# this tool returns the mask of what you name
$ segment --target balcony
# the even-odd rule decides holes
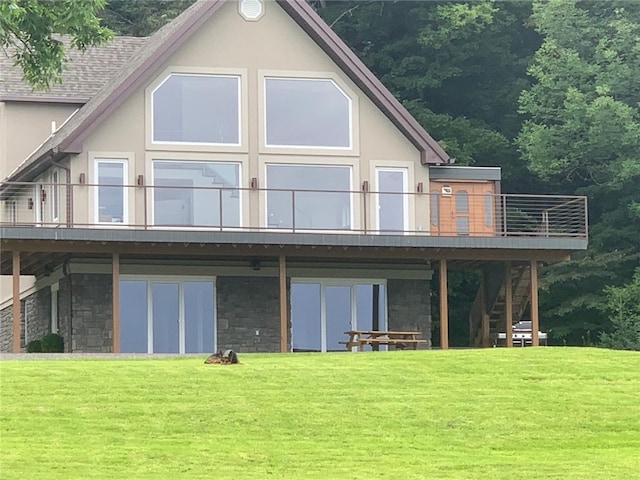
[[[272,232],[318,234],[341,234],[448,237],[515,237],[573,239],[587,239],[588,234],[586,197],[578,196],[497,194],[468,195],[464,198],[444,194],[353,191],[332,191],[190,186],[114,185],[4,182],[0,186],[1,226],[31,227],[153,230],[257,232]]]

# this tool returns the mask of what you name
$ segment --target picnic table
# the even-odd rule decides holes
[[[349,340],[338,342],[345,345],[347,350],[351,350],[356,347],[361,352],[366,345],[395,345],[396,349],[405,349],[409,347],[417,349],[418,344],[427,342],[426,340],[417,338],[422,333],[418,331],[390,331],[368,330],[351,330],[343,333],[349,336]]]

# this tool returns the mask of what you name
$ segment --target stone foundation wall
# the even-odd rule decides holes
[[[72,274],[71,279],[71,292],[68,292],[68,283],[65,287],[66,293],[62,295],[62,284],[58,302],[62,305],[69,301],[67,295],[71,295],[72,299],[71,332],[71,348],[73,352],[94,353],[111,352],[113,344],[112,313],[112,275],[96,274]],[[60,316],[60,330],[68,329],[68,314],[66,312]]]
[[[12,307],[10,306],[0,311],[0,352],[4,353],[8,353],[12,352],[12,341],[13,337],[12,330]]]
[[[430,293],[430,283],[426,280],[393,280],[389,279],[387,283],[388,307],[388,322],[390,330],[407,331],[421,331],[423,339],[427,340],[427,344],[421,344],[419,348],[431,348],[431,316]]]
[[[218,349],[232,349],[238,352],[280,352],[279,279],[266,277],[217,277],[217,340]]]
[[[45,335],[51,332],[51,306],[50,287],[45,287],[21,300],[21,337],[20,346],[22,352],[28,342],[41,339]],[[13,351],[13,317],[12,306],[8,306],[0,312],[0,352],[4,352],[8,353]]]

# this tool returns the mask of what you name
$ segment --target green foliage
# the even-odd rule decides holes
[[[26,352],[29,353],[38,353],[42,352],[42,345],[40,340],[34,340],[29,342],[28,342],[25,348]]]
[[[57,334],[52,333],[44,336],[41,340],[41,344],[42,352],[49,353],[60,353],[64,352],[64,341],[63,337]]]
[[[148,36],[170,21],[195,1],[193,0],[110,0],[101,16],[101,23],[107,26],[119,35],[142,36]]]
[[[640,60],[640,4],[631,2],[578,2],[571,0],[534,1],[532,21],[540,34],[544,36],[543,44],[534,57],[528,73],[536,80],[535,84],[520,96],[521,112],[529,116],[518,138],[518,143],[525,158],[533,171],[545,178],[580,179],[587,183],[612,184],[640,175],[640,120],[637,66]]]
[[[628,350],[640,350],[640,269],[637,269],[632,282],[621,287],[608,287],[605,291],[607,298],[607,309],[610,313],[610,319],[614,329],[610,332],[603,332],[600,336],[600,341],[602,346],[609,348]]]

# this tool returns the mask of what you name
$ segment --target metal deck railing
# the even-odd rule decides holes
[[[272,231],[363,234],[457,236],[588,238],[587,197],[551,195],[481,194],[402,193],[392,192],[306,190],[250,188],[222,186],[123,185],[5,182],[0,185],[0,226],[35,226],[61,228],[79,227],[148,229],[161,230]]]

